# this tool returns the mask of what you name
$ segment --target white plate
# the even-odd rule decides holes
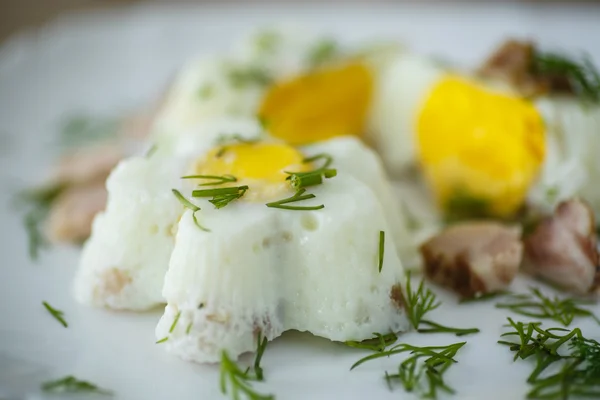
[[[290,21],[331,33],[348,42],[375,37],[402,39],[421,52],[440,54],[473,65],[506,35],[540,38],[543,43],[562,48],[586,49],[599,61],[600,8],[592,6],[571,7],[482,4],[445,5],[375,6],[367,3],[360,6],[295,7],[263,6],[238,8],[230,7],[175,7],[143,6],[92,15],[79,15],[60,19],[39,31],[17,36],[0,48],[0,246],[3,262],[0,272],[0,398],[44,398],[39,391],[40,382],[71,374],[115,391],[118,399],[220,399],[217,367],[188,364],[165,354],[154,338],[154,327],[161,311],[143,314],[116,313],[86,308],[74,303],[70,295],[71,278],[77,262],[78,249],[56,248],[44,253],[37,264],[28,259],[21,215],[8,205],[16,190],[40,181],[56,155],[55,128],[63,115],[79,111],[108,116],[144,104],[155,96],[178,66],[190,56],[229,49],[235,40],[253,27],[274,22]],[[350,372],[348,367],[365,353],[304,334],[290,333],[270,344],[263,361],[268,382],[256,386],[263,391],[276,394],[278,399],[384,399],[407,398],[400,389],[390,394],[381,376],[398,365],[398,359],[382,359]],[[507,314],[484,304],[456,307],[453,297],[443,293],[444,306],[431,317],[437,321],[463,327],[478,326],[482,333],[464,338],[469,342],[457,356],[459,363],[448,372],[447,379],[458,392],[457,399],[519,399],[526,393],[525,377],[530,366],[522,362],[514,364],[508,350],[496,344]],[[429,336],[410,333],[400,339],[411,344],[446,344],[463,340],[446,334]],[[42,308],[43,299],[65,312],[70,328],[64,329]],[[580,325],[592,338],[600,336],[600,328],[590,321]],[[525,286],[522,278],[515,286]]]

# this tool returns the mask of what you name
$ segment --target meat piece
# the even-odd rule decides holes
[[[102,180],[104,181],[108,176],[110,172],[125,155],[121,147],[116,144],[105,144],[103,145],[93,146],[79,149],[62,157],[54,170],[53,179],[57,183],[68,186],[86,184],[91,181]]]
[[[540,72],[536,66],[536,49],[534,43],[529,41],[521,41],[510,39],[502,44],[484,63],[477,72],[480,76],[505,82],[516,89],[522,95],[526,97],[532,97],[551,92],[568,93],[572,93],[573,89],[568,76],[561,74],[545,74]]]
[[[74,186],[64,189],[53,203],[50,212],[48,219],[48,234],[51,240],[55,242],[82,242],[90,236],[92,222],[96,214],[104,209],[106,204],[107,194],[104,180],[98,180],[89,184]]]
[[[588,204],[579,199],[571,199],[558,204],[553,215],[542,220],[537,226],[531,235],[525,238],[524,269],[530,273],[578,294],[586,294],[594,291],[600,286],[600,273],[594,215]]]
[[[441,285],[452,289],[464,297],[472,297],[479,294],[495,292],[505,289],[512,281],[517,273],[522,258],[523,246],[520,240],[521,231],[519,227],[508,227],[495,222],[466,222],[454,225],[444,230],[423,244],[420,249],[424,262],[426,275],[432,280]]]

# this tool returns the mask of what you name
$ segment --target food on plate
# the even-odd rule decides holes
[[[233,356],[252,349],[254,335],[258,329],[270,340],[288,329],[309,330],[315,334],[337,340],[369,338],[374,331],[401,330],[406,317],[391,297],[392,287],[403,282],[403,269],[399,256],[411,250],[412,244],[404,227],[403,215],[395,207],[389,184],[377,157],[356,139],[345,137],[297,148],[265,135],[257,122],[227,120],[179,137],[170,150],[158,150],[150,157],[136,157],[123,161],[108,178],[109,199],[106,210],[95,219],[91,238],[85,245],[75,285],[76,298],[84,303],[118,309],[146,309],[167,302],[166,312],[157,330],[159,335],[168,336],[167,349],[186,358],[201,361],[216,361],[222,344]],[[380,273],[378,267],[380,231],[384,232],[385,255]],[[213,199],[199,197],[204,189],[217,193]],[[177,327],[167,335],[174,318],[180,312]],[[323,184],[313,186],[312,179],[320,180],[321,172],[325,176]],[[214,177],[210,179],[180,179],[184,176]],[[295,194],[292,184],[308,192]],[[237,132],[233,137],[223,137],[223,132]],[[232,191],[222,197],[217,196],[225,189]],[[310,163],[303,160],[322,155]],[[345,284],[331,284],[331,279]]]
[[[439,284],[450,288],[465,298],[506,290],[518,272],[522,257],[523,245],[520,238],[521,234],[521,228],[505,226],[496,222],[465,222],[453,225],[445,229],[422,245],[421,252],[423,258],[425,274],[433,281]]]
[[[594,214],[589,205],[580,199],[572,199],[558,204],[553,215],[547,217],[540,221],[534,231],[524,239],[524,267],[526,271],[566,289],[582,295],[593,293],[600,287],[600,261]]]

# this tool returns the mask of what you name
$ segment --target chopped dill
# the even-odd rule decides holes
[[[569,298],[560,298],[556,296],[552,298],[545,296],[538,288],[530,287],[531,294],[514,294],[509,297],[507,302],[496,304],[496,308],[507,309],[518,314],[534,318],[551,319],[556,321],[565,326],[569,326],[576,317],[586,317],[591,318],[600,324],[600,320],[590,311],[581,307],[583,305],[590,305],[587,301]]]
[[[515,337],[517,341],[498,340],[499,344],[508,346],[511,351],[515,352],[514,360],[525,360],[531,357],[535,358],[535,366],[526,381],[532,389],[527,393],[527,399],[554,399],[559,400],[584,397],[595,398],[600,398],[600,344],[596,340],[585,338],[578,327],[570,331],[564,328],[556,328],[542,329],[540,322],[516,322],[508,317],[509,325],[513,330],[500,335],[504,337]],[[565,355],[564,347],[571,351]]]
[[[362,349],[370,350],[376,352],[383,352],[389,346],[395,343],[398,337],[395,333],[392,332],[385,335],[378,333],[374,333],[375,337],[361,341],[348,341],[344,342],[347,346],[355,348]]]
[[[249,187],[245,185],[237,187],[231,187],[210,189],[194,190],[192,193],[192,197],[196,198],[203,197],[213,197],[208,201],[211,203],[218,209],[222,208],[226,206],[233,201],[240,198],[244,196]]]
[[[175,329],[177,324],[179,320],[181,315],[181,311],[179,311],[176,315],[169,330],[169,334],[173,333],[174,329]]]
[[[267,338],[262,336],[262,332],[259,332],[257,336],[257,349],[255,357],[254,366],[254,370],[257,381],[264,381],[264,376],[263,371],[260,365],[260,363],[268,342]]]
[[[235,362],[230,359],[226,351],[224,349],[221,354],[220,381],[220,386],[221,392],[225,395],[230,394],[233,400],[239,400],[241,394],[252,400],[273,400],[276,398],[272,395],[264,395],[257,392],[251,386],[250,382],[257,380],[255,377],[249,376],[248,370],[242,371]]]
[[[181,177],[181,179],[208,179],[212,181],[203,183],[197,186],[214,186],[229,183],[237,182],[237,178],[231,175],[226,174],[221,176],[213,175],[189,175]]]
[[[60,323],[66,328],[69,326],[64,318],[64,312],[56,309],[51,306],[50,304],[45,301],[42,302],[43,305],[50,314]]]
[[[20,204],[24,204],[28,211],[24,214],[23,222],[28,238],[28,250],[30,258],[34,261],[38,259],[40,250],[48,245],[46,238],[43,232],[42,226],[46,220],[51,207],[54,202],[63,191],[64,186],[59,184],[54,184],[42,188],[23,191],[17,195],[17,200]]]
[[[175,196],[182,205],[186,208],[190,209],[192,212],[193,220],[197,227],[206,232],[210,232],[210,230],[202,226],[199,222],[196,215],[196,212],[201,210],[200,207],[199,207],[192,203],[181,194],[178,190],[174,189],[172,189],[172,191]]]
[[[378,269],[379,273],[381,273],[383,265],[384,258],[385,242],[385,232],[380,230],[379,235],[379,241],[378,262]]]
[[[165,342],[169,340],[169,337],[167,336],[155,342],[156,344],[160,344]]]
[[[594,65],[589,56],[585,55],[578,60],[567,56],[563,54],[549,52],[545,53],[541,52],[535,52],[532,67],[532,71],[536,76],[553,78],[564,77],[577,97],[585,101],[596,103],[600,101],[600,74]]]
[[[300,189],[291,197],[274,202],[267,203],[266,206],[272,208],[276,208],[288,210],[317,210],[322,209],[326,206],[323,205],[313,206],[290,206],[286,204],[292,203],[314,198],[317,197],[313,194],[308,194],[304,195],[306,189]]]
[[[228,69],[228,78],[231,85],[232,86],[237,89],[243,89],[252,86],[265,87],[272,83],[272,78],[266,70],[258,66],[248,65],[250,66],[233,66]]]
[[[316,67],[320,66],[324,64],[333,60],[339,53],[339,48],[338,44],[334,41],[330,39],[324,39],[318,43],[309,50],[308,56],[308,60],[311,66]]]
[[[44,382],[41,386],[42,391],[52,393],[94,393],[109,396],[113,396],[114,392],[100,388],[96,385],[86,381],[79,380],[73,376],[66,376],[66,377],[52,381]]]
[[[457,362],[454,358],[459,350],[466,344],[466,341],[445,346],[440,346],[418,347],[403,343],[391,347],[390,350],[378,352],[363,358],[356,362],[351,368],[351,370],[366,362],[376,359],[408,352],[410,356],[398,365],[398,373],[394,374],[389,374],[386,370],[385,377],[388,386],[392,389],[392,381],[399,381],[407,392],[417,391],[424,398],[437,399],[438,392],[445,392],[451,394],[455,393],[454,389],[447,385],[443,378],[443,374],[453,365]]]
[[[213,97],[215,90],[214,85],[210,83],[206,83],[199,88],[198,93],[199,98],[203,100],[207,100]]]

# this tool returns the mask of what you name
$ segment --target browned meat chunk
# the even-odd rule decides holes
[[[53,204],[48,219],[48,233],[51,240],[58,242],[82,242],[90,235],[92,222],[96,214],[104,209],[106,204],[107,194],[104,180],[100,180],[90,184],[73,186],[63,190]]]
[[[54,174],[53,181],[65,186],[71,186],[85,184],[97,180],[105,180],[111,171],[125,155],[120,146],[116,145],[101,145],[82,148],[63,156],[54,170]]]
[[[454,290],[463,297],[472,297],[479,294],[495,292],[505,289],[512,281],[517,273],[522,257],[523,248],[520,238],[520,227],[507,227],[501,224],[493,222],[465,222],[449,227],[422,245],[420,250],[424,261],[426,275],[436,283]]]
[[[536,50],[533,42],[525,41],[521,41],[510,39],[503,43],[485,62],[481,67],[478,72],[480,76],[505,82],[517,90],[525,97],[531,97],[551,92],[572,93],[573,89],[568,76],[564,73],[551,73],[538,70],[536,63]]]
[[[586,294],[596,290],[600,284],[599,256],[595,228],[594,214],[590,207],[583,200],[573,199],[559,203],[553,215],[544,219],[538,224],[533,233],[525,239],[524,269],[530,273],[579,294]]]

